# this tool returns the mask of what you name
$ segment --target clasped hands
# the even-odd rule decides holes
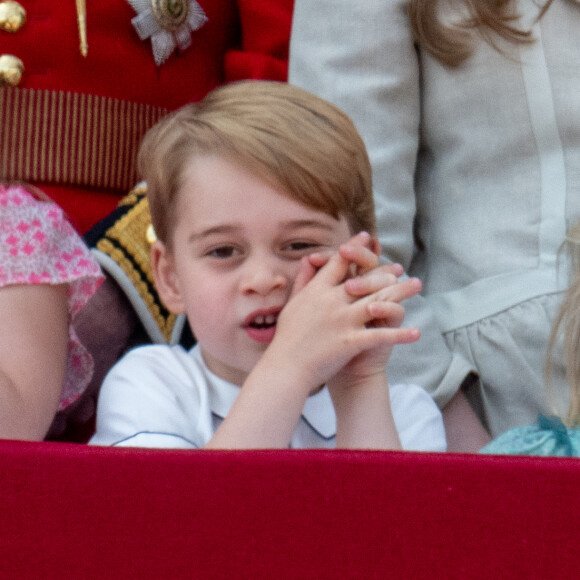
[[[414,342],[421,336],[417,328],[401,328],[405,312],[401,302],[421,292],[421,281],[415,278],[399,279],[404,272],[402,266],[395,264],[379,265],[378,242],[366,232],[361,232],[342,244],[337,251],[316,252],[302,259],[300,271],[294,283],[292,297],[282,312],[278,322],[280,337],[295,337],[285,344],[296,357],[295,362],[302,365],[317,384],[342,385],[364,382],[373,374],[384,373],[393,345]]]

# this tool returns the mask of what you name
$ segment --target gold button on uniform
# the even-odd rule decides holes
[[[24,69],[23,62],[15,56],[7,54],[0,55],[0,87],[6,87],[4,86],[15,87],[20,83]]]
[[[17,32],[23,26],[26,21],[26,11],[19,3],[11,0],[0,1],[0,30],[7,32]]]

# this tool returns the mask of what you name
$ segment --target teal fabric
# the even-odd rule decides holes
[[[481,449],[480,453],[493,454],[550,456],[562,456],[575,457],[580,456],[580,429],[567,428],[558,417],[547,417],[543,415],[539,415],[537,424],[528,426],[517,427],[506,432]]]

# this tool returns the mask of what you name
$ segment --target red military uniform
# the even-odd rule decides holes
[[[40,0],[15,2],[2,0],[0,4],[0,100],[0,181],[17,180],[36,184],[64,207],[77,227],[82,232],[114,208],[120,197],[136,183],[135,156],[142,134],[166,112],[193,100],[198,100],[218,84],[240,78],[264,78],[285,79],[292,2],[276,0],[111,0],[86,0],[86,36],[88,48],[86,56],[81,55],[79,27],[79,3],[74,0]],[[153,46],[159,34],[180,39],[162,64],[156,64]],[[171,17],[193,9],[197,11],[196,28],[172,29]],[[142,39],[133,21],[147,11],[156,33]],[[180,51],[184,36],[189,36],[189,46]]]

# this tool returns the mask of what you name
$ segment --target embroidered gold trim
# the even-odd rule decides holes
[[[76,0],[77,18],[79,33],[79,44],[81,55],[86,58],[88,52],[87,28],[86,15],[86,0]]]
[[[166,341],[170,342],[172,331],[176,322],[176,315],[170,313],[164,314],[160,305],[160,301],[155,290],[149,255],[150,244],[146,239],[146,232],[151,222],[147,198],[141,197],[132,208],[108,229],[104,237],[97,242],[97,249],[111,257],[119,266],[132,282],[158,326]],[[139,195],[132,191],[119,205],[127,205],[130,199],[137,200]]]

